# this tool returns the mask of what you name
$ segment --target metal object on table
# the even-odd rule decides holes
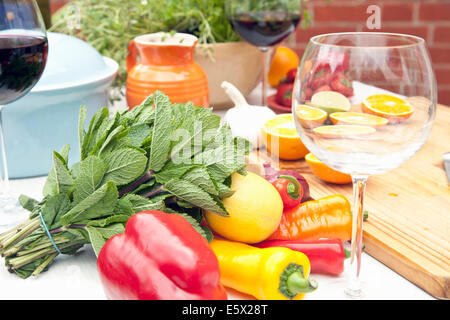
[[[447,176],[447,178],[450,185],[450,152],[448,152],[443,155],[444,165]]]

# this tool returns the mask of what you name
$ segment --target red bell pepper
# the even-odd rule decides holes
[[[287,240],[269,240],[253,245],[260,248],[277,247],[284,247],[296,251],[302,252],[309,258],[311,266],[311,273],[320,273],[325,274],[338,275],[342,273],[344,269],[344,261],[346,256],[341,239],[320,239],[318,240],[309,241]]]
[[[271,183],[277,190],[282,198],[283,204],[284,209],[292,208],[300,204],[303,196],[303,188],[295,177],[288,175],[280,175],[276,180]]]
[[[227,299],[226,291],[220,283],[220,274],[218,260],[206,240],[182,217],[176,214],[170,214],[159,211],[144,211],[134,215],[128,220],[124,234],[119,234],[114,236],[106,242],[99,254],[97,264],[99,274],[107,299],[152,300],[166,300]]]

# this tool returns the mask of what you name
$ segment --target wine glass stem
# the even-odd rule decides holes
[[[363,214],[364,208],[363,206],[365,189],[368,176],[364,175],[352,175],[353,189],[352,228],[351,250],[350,263],[350,278],[345,293],[352,298],[360,298],[363,294],[361,287],[359,275],[360,275],[362,246],[363,228]]]
[[[260,47],[260,49],[262,53],[262,61],[261,80],[262,89],[261,98],[261,104],[262,106],[266,106],[266,90],[267,92],[266,83],[267,76],[266,71],[266,63],[268,47]]]
[[[2,173],[0,180],[1,185],[0,194],[4,195],[9,194],[10,190],[7,163],[5,141],[3,123],[3,106],[0,106],[0,138],[2,153],[2,162],[3,164]]]

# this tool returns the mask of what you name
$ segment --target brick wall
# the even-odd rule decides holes
[[[427,42],[438,84],[438,102],[450,106],[450,0],[329,0],[310,0],[306,3],[310,13],[315,17],[311,27],[305,30],[298,28],[295,37],[290,37],[288,45],[292,47],[301,55],[310,37],[319,34],[334,32],[365,31],[370,31],[366,26],[366,21],[371,14],[366,12],[369,5],[378,5],[381,9],[381,29],[372,31],[376,31],[411,34],[424,38]]]
[[[381,29],[377,31],[412,34],[423,38],[427,41],[438,83],[438,98],[439,102],[450,106],[450,0],[325,0],[307,0],[307,6],[314,19],[312,26],[305,30],[298,28],[296,35],[289,38],[288,45],[292,47],[301,55],[310,37],[319,34],[334,32],[363,31],[369,31],[366,26],[366,21],[370,14],[366,13],[368,5],[378,5],[381,9]],[[50,0],[51,9],[53,13],[70,0]]]

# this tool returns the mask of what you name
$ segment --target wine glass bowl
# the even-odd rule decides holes
[[[262,70],[261,74],[262,82],[262,105],[266,105],[266,53],[269,48],[278,44],[289,36],[296,28],[302,17],[302,0],[267,0],[263,1],[243,0],[227,0],[225,3],[225,11],[228,19],[235,32],[244,40],[253,45],[259,47],[262,53]]]
[[[366,181],[369,175],[380,174],[396,168],[412,156],[422,147],[429,135],[436,115],[436,82],[424,40],[415,36],[372,32],[356,32],[319,35],[311,38],[305,50],[298,70],[293,93],[292,109],[295,125],[302,141],[312,154],[331,168],[352,175],[354,188],[353,224],[352,253],[351,265],[354,269],[351,288],[346,291],[349,296],[357,297],[362,294],[358,279],[361,254],[363,198]],[[326,122],[315,124],[307,119],[308,115],[302,112],[302,105],[327,111],[328,115]]]

